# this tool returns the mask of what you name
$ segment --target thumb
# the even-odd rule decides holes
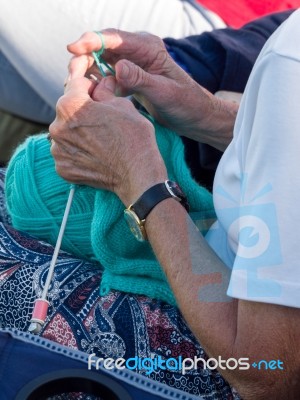
[[[102,78],[100,82],[95,88],[92,94],[92,98],[96,101],[100,101],[108,99],[115,96],[116,82],[115,78],[112,76],[108,76],[103,78]]]
[[[116,77],[117,82],[119,86],[127,92],[127,94],[131,94],[135,92],[139,92],[142,94],[147,95],[147,92],[152,91],[157,87],[157,81],[154,75],[151,75],[135,64],[127,60],[121,60],[115,65]]]

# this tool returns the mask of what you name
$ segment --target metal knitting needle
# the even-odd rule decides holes
[[[41,298],[37,299],[35,302],[34,308],[28,331],[33,334],[38,334],[41,330],[45,322],[47,315],[49,304],[47,297],[49,289],[50,284],[54,273],[54,269],[56,264],[66,226],[75,191],[75,186],[72,184],[69,194],[63,218],[60,228],[54,251],[51,261],[45,284],[43,290]],[[100,82],[95,75],[91,74],[90,76],[96,83]]]
[[[72,184],[69,194],[63,218],[54,251],[51,261],[49,269],[44,287],[41,298],[36,300],[30,323],[28,330],[31,334],[38,334],[41,330],[43,326],[46,319],[49,305],[47,298],[49,288],[53,275],[59,251],[60,250],[63,237],[68,218],[74,195],[75,188]],[[94,80],[96,83],[100,83],[99,79],[93,74],[90,74],[90,78]],[[100,69],[100,72],[105,75],[103,69]],[[96,55],[94,55],[94,56],[96,60]],[[112,67],[107,67],[110,69]]]
[[[100,82],[100,81],[94,74],[90,74],[90,78],[94,80],[95,82],[99,84]]]
[[[29,327],[28,331],[31,333],[36,334],[40,332],[43,326],[46,319],[49,305],[47,298],[49,288],[53,275],[57,259],[60,249],[68,218],[74,195],[75,190],[75,186],[72,184],[69,194],[63,218],[60,228],[54,251],[51,261],[45,284],[43,290],[41,298],[36,300]]]

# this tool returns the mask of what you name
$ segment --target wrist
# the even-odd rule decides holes
[[[168,179],[166,168],[162,160],[153,160],[143,172],[142,168],[136,167],[132,173],[128,177],[128,178],[116,193],[125,206],[126,207],[132,204],[147,190],[151,187]],[[160,161],[159,165],[158,161]],[[155,166],[155,168],[152,167]]]
[[[189,206],[187,198],[177,183],[169,180],[164,181],[166,182],[155,184],[148,189],[138,198],[136,202],[124,210],[124,216],[132,233],[138,241],[142,241],[147,240],[147,233],[145,225],[149,215],[162,201],[169,199],[173,199],[181,204],[188,213],[189,209]]]
[[[233,136],[233,131],[237,113],[239,106],[238,104],[230,101],[223,100],[215,96],[212,96],[211,101],[211,108],[206,120],[201,124],[202,142],[211,145],[219,150],[224,151],[231,141]]]
[[[195,123],[190,131],[186,131],[188,137],[199,142],[213,146],[219,150],[224,151],[232,139],[234,126],[239,106],[238,104],[232,101],[224,100],[214,95],[202,88],[200,95],[199,104],[206,104],[202,108],[199,119],[199,110],[195,109]]]

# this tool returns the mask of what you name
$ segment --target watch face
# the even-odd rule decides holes
[[[145,241],[146,237],[145,231],[143,226],[142,226],[140,221],[134,212],[130,210],[126,209],[125,211],[124,209],[124,217],[132,233],[138,241]]]

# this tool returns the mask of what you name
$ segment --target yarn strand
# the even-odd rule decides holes
[[[100,72],[103,77],[104,77],[108,76],[103,67],[103,65],[108,69],[113,76],[115,76],[115,70],[107,63],[103,60],[102,55],[105,50],[105,43],[104,38],[101,32],[97,31],[94,32],[100,37],[102,44],[101,49],[98,51],[96,51],[92,52],[96,65],[97,65]]]

